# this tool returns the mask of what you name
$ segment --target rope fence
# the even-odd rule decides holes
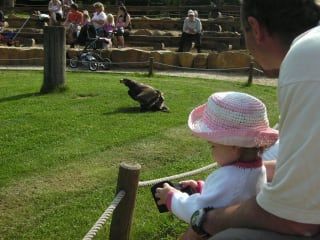
[[[251,84],[253,80],[253,76],[254,72],[261,74],[265,73],[261,69],[255,68],[253,62],[251,62],[249,67],[229,68],[200,68],[186,67],[174,65],[166,64],[158,61],[154,61],[154,57],[150,57],[149,61],[115,62],[111,62],[111,60],[107,58],[102,61],[97,60],[93,61],[98,65],[97,70],[103,69],[107,70],[113,67],[123,67],[123,66],[131,68],[148,68],[148,75],[152,76],[156,68],[159,71],[166,69],[168,69],[186,72],[239,72],[248,72],[248,84]],[[8,66],[12,66],[19,65],[23,62],[28,62],[35,64],[43,65],[44,58],[19,58],[1,59],[0,57],[0,64],[5,67],[2,62],[12,62]],[[70,61],[77,65],[70,68],[72,69],[77,68],[82,69],[88,67],[92,61],[87,60],[83,59],[82,61],[79,57],[77,59],[73,58],[66,61],[67,65],[70,66]],[[107,67],[103,67],[105,63]]]
[[[163,181],[167,181],[184,178],[184,177],[191,176],[198,174],[213,168],[217,167],[217,163],[213,163],[201,168],[191,171],[175,175],[161,178],[156,179],[152,180],[144,181],[139,181],[139,187],[141,187],[150,186]]]
[[[180,179],[184,177],[195,175],[206,171],[213,168],[217,167],[217,163],[214,163],[191,171],[178,174],[161,178],[145,181],[138,181],[137,175],[137,170],[140,171],[140,166],[135,169],[130,169],[126,164],[122,164],[119,171],[118,186],[125,182],[127,188],[131,190],[133,187],[131,186],[141,187],[150,186],[163,181],[167,181],[176,179]],[[84,237],[83,240],[91,240],[95,237],[98,232],[104,225],[114,211],[118,206],[125,196],[131,194],[126,194],[126,190],[120,190],[110,205],[101,216]],[[123,234],[124,230],[118,230],[122,232],[120,238],[117,230],[113,230],[112,223],[110,232],[116,231],[116,233],[112,235],[112,233],[110,239],[113,240],[120,240],[124,239],[128,240],[129,232]],[[133,212],[134,204],[135,202],[136,192],[133,197],[128,197],[127,202],[133,203],[131,210],[126,206],[129,204],[124,204],[126,213]],[[118,220],[116,220],[118,228],[127,225],[118,223],[126,220],[124,216],[123,217],[121,212],[118,216]],[[130,172],[134,177],[130,177]],[[137,180],[137,181],[132,181],[133,178]],[[130,219],[126,221],[131,223]]]
[[[106,222],[118,205],[125,195],[125,193],[124,191],[120,191],[116,196],[110,205],[101,216],[93,226],[88,232],[83,239],[84,240],[89,240],[93,239],[94,235],[95,237],[97,233]]]

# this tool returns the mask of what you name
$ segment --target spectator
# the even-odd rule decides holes
[[[114,18],[112,14],[109,14],[108,13],[106,22],[103,27],[104,33],[104,37],[100,37],[100,41],[101,39],[103,44],[102,47],[105,48],[111,48],[112,46],[112,40],[113,34],[115,27]]]
[[[37,18],[37,26],[41,27],[46,26],[47,26],[50,21],[50,16],[47,14],[42,13],[39,11],[35,11],[33,12],[35,13],[31,14]]]
[[[94,27],[91,23],[91,19],[87,10],[84,10],[83,13],[83,26],[82,26],[78,36],[77,39],[77,43],[83,46],[84,45],[89,41],[89,38],[96,38],[96,31]]]
[[[98,36],[103,36],[103,25],[105,24],[106,20],[107,17],[105,12],[104,11],[104,6],[101,2],[97,2],[93,4],[95,11],[91,20],[91,22],[95,28]]]
[[[58,0],[50,0],[48,7],[50,18],[50,25],[58,24],[62,21],[63,17],[62,5],[60,1]]]
[[[115,31],[115,27],[114,16],[111,14],[107,14],[107,18],[106,22],[103,27],[104,31],[104,36],[111,39],[113,35],[114,29]]]
[[[192,229],[185,234],[184,239],[198,239],[203,232],[214,236],[209,240],[232,239],[287,240],[296,239],[320,239],[320,197],[319,186],[320,178],[319,171],[320,163],[318,159],[319,155],[320,129],[320,114],[318,110],[320,81],[319,61],[320,57],[320,28],[319,24],[320,14],[319,7],[314,0],[241,0],[241,20],[247,47],[268,76],[279,76],[278,85],[279,110],[281,116],[279,126],[280,137],[279,152],[277,161],[268,161],[265,165],[272,182],[263,186],[261,192],[255,197],[241,203],[225,208],[212,210],[207,212],[200,210],[195,212],[191,221]]]
[[[70,44],[72,48],[73,46],[74,48],[75,41],[76,43],[77,36],[80,30],[83,23],[83,13],[78,10],[78,5],[74,3],[72,5],[71,3],[70,9],[67,15],[66,20],[64,24],[66,28],[67,38],[67,44]]]
[[[87,24],[91,23],[91,19],[88,11],[87,10],[83,10],[83,26],[87,25]]]
[[[212,157],[218,164],[221,167],[208,176],[205,182],[201,181],[190,180],[181,182],[182,187],[191,187],[195,193],[191,195],[182,192],[166,184],[161,188],[156,188],[156,196],[160,199],[158,204],[166,204],[168,208],[179,218],[189,223],[193,212],[201,208],[216,208],[226,206],[246,200],[258,193],[263,185],[266,181],[266,171],[263,165],[261,157],[263,150],[273,144],[278,139],[278,131],[269,127],[266,109],[265,105],[258,99],[248,94],[236,92],[218,92],[210,96],[207,103],[196,108],[190,113],[188,124],[192,132],[197,136],[209,142],[212,149]]]
[[[210,5],[211,8],[210,9],[209,16],[212,18],[221,18],[222,16],[222,14],[219,10],[219,9],[215,3],[211,2]]]
[[[117,39],[117,46],[120,47],[124,47],[124,40],[125,30],[127,30],[126,34],[129,34],[129,32],[127,32],[131,30],[131,19],[130,15],[127,11],[126,7],[124,5],[120,5],[118,11],[116,24],[116,28],[115,35]]]
[[[194,40],[195,44],[196,49],[197,47],[197,52],[200,53],[201,51],[201,39],[202,25],[200,19],[195,17],[195,13],[193,10],[189,10],[188,13],[188,17],[185,18],[183,26],[183,30],[180,41],[179,46],[178,52],[183,52],[185,47],[185,45],[191,46],[191,45]]]
[[[1,10],[0,11],[0,30],[1,32],[4,28],[8,27],[8,24],[5,20],[4,12]]]
[[[62,7],[63,13],[63,17],[66,18],[69,11],[71,7],[71,5],[75,3],[73,0],[62,0]]]

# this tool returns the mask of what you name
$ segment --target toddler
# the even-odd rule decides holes
[[[270,128],[265,105],[258,99],[248,94],[236,92],[220,92],[211,95],[206,104],[199,106],[192,111],[189,116],[188,124],[193,134],[207,141],[211,147],[212,157],[218,164],[220,168],[209,175],[205,181],[200,181],[190,180],[181,182],[182,187],[190,186],[197,193],[189,195],[174,188],[165,183],[162,188],[157,188],[155,196],[159,198],[158,204],[166,204],[168,209],[175,215],[189,224],[192,215],[195,211],[201,208],[220,208],[240,202],[254,196],[259,192],[262,185],[266,183],[266,171],[263,165],[261,157],[263,150],[274,144],[278,138],[278,131]]]
[[[111,14],[107,14],[107,17],[106,22],[103,27],[105,36],[106,37],[111,39],[114,31],[115,29],[114,16]]]

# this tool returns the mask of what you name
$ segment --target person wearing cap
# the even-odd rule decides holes
[[[190,46],[192,42],[195,42],[195,46],[198,52],[201,52],[201,40],[202,24],[199,18],[195,16],[195,11],[194,11],[190,9],[188,12],[188,17],[185,18],[183,25],[183,29],[182,34],[180,39],[178,52],[183,52],[184,50],[185,45],[189,44]]]
[[[188,125],[194,135],[207,141],[212,149],[211,151],[213,160],[217,162],[220,168],[209,175],[205,181],[200,181],[190,180],[181,182],[182,187],[191,187],[196,193],[189,195],[178,190],[165,183],[163,188],[156,188],[156,195],[159,199],[158,204],[166,204],[168,209],[175,215],[182,220],[189,223],[194,212],[199,209],[204,208],[219,208],[228,206],[248,199],[258,193],[267,180],[266,173],[261,157],[264,150],[275,143],[278,138],[278,131],[269,127],[269,122],[265,105],[258,99],[248,94],[237,92],[219,92],[211,95],[208,99],[207,103],[197,107],[189,114]]]
[[[303,240],[320,239],[320,193],[319,189],[320,177],[319,171],[320,113],[319,109],[320,95],[320,70],[319,66],[320,52],[320,14],[319,1],[311,0],[242,0],[240,6],[241,14],[240,19],[247,48],[268,76],[278,77],[278,104],[280,117],[279,126],[279,152],[277,161],[268,161],[265,165],[271,182],[264,185],[257,195],[245,201],[224,208],[214,209],[206,212],[198,210],[184,238],[190,240],[200,239],[203,232],[213,236],[209,240],[251,240],[255,239],[264,240]]]

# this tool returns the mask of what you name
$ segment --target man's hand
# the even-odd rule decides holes
[[[202,236],[201,238],[197,233],[195,233],[191,227],[189,227],[185,233],[178,239],[181,240],[203,240]]]

